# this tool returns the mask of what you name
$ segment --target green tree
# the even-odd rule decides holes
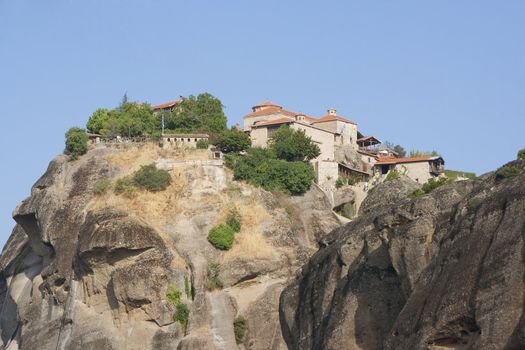
[[[105,109],[100,108],[95,111],[91,116],[88,121],[86,125],[87,130],[92,133],[101,133],[101,132],[107,125],[110,118],[110,116],[107,110]]]
[[[304,131],[296,131],[287,126],[281,126],[270,138],[270,147],[276,154],[277,158],[289,161],[307,161],[316,158],[320,153],[319,146],[312,142],[311,138],[305,135]]]
[[[172,112],[167,115],[165,119],[167,129],[185,132],[192,132],[197,131],[213,133],[219,133],[227,129],[227,119],[223,111],[223,106],[221,101],[209,93],[203,93],[196,96],[191,95],[187,98],[183,99]]]
[[[66,132],[65,137],[65,143],[67,152],[71,155],[71,159],[74,160],[78,158],[78,156],[82,155],[86,153],[88,149],[88,137],[84,129],[76,127],[72,127]]]
[[[417,150],[411,150],[409,156],[411,158],[423,157],[430,156],[439,156],[439,154],[438,152],[434,150],[430,152],[424,152]]]
[[[217,249],[228,250],[232,247],[235,233],[233,229],[229,225],[225,224],[221,224],[214,227],[210,230],[207,238],[210,243]]]
[[[400,158],[406,157],[406,151],[402,146],[398,144],[399,145],[395,145],[393,149],[397,154]]]
[[[245,150],[250,147],[251,143],[250,136],[242,131],[233,128],[222,132],[215,141],[215,145],[222,151],[226,153],[235,152],[240,152]]]
[[[517,159],[520,160],[525,160],[525,148],[523,150],[522,148],[519,152],[518,150]]]

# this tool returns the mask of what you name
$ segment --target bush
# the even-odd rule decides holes
[[[522,148],[519,152],[518,150],[517,159],[520,160],[525,160],[525,148],[523,150]]]
[[[105,194],[109,188],[111,184],[109,180],[108,179],[104,179],[95,183],[94,191],[95,195],[99,196]]]
[[[451,170],[445,170],[445,173],[446,177],[452,180],[456,180],[458,177],[462,177],[467,178],[472,180],[476,179],[476,174],[472,172],[466,172]]]
[[[335,187],[338,189],[345,185],[345,181],[341,178],[338,178],[335,183]]]
[[[219,135],[215,142],[215,144],[222,152],[227,153],[233,152],[237,153],[245,150],[251,146],[251,140],[249,135],[242,131],[232,128],[232,129],[224,131]]]
[[[154,192],[165,190],[171,183],[171,177],[169,173],[165,170],[157,169],[155,164],[150,164],[141,167],[140,170],[136,171],[133,176],[133,181],[136,186],[140,187],[149,191]]]
[[[168,301],[171,305],[175,307],[175,312],[172,318],[179,323],[183,332],[185,331],[187,324],[189,316],[189,308],[181,300],[182,293],[171,283],[169,283],[167,292],[166,297]]]
[[[66,138],[65,143],[67,152],[71,155],[71,160],[77,160],[78,156],[82,155],[86,153],[88,149],[88,137],[86,133],[83,129],[76,127],[72,127],[66,132],[65,137]]]
[[[180,325],[183,332],[185,332],[186,329],[190,311],[186,304],[185,304],[181,302],[176,305],[176,310],[174,316],[174,320],[178,322],[179,322]]]
[[[250,148],[245,155],[227,155],[225,164],[234,171],[234,180],[243,180],[255,186],[264,188],[269,191],[275,190],[294,195],[302,194],[310,188],[311,184],[315,178],[313,168],[307,163],[299,161],[291,162],[277,159],[274,152],[270,149]]]
[[[222,281],[219,276],[220,272],[220,263],[210,262],[208,266],[208,271],[205,286],[208,291],[212,291],[216,289],[222,289],[224,285]]]
[[[452,180],[445,177],[441,177],[437,180],[433,178],[429,180],[419,189],[414,191],[407,196],[412,199],[413,199],[429,193],[435,189],[442,186],[443,185],[452,181]]]
[[[234,232],[239,232],[241,228],[241,218],[240,214],[235,206],[233,206],[229,209],[228,216],[226,222],[227,225],[231,227]]]
[[[243,340],[247,330],[247,323],[243,316],[239,316],[235,318],[233,326],[234,326],[234,331],[235,337],[237,344],[241,344]]]
[[[114,191],[116,194],[124,196],[126,198],[132,198],[136,195],[135,190],[133,182],[130,177],[124,177],[117,180],[114,189]]]
[[[391,181],[400,178],[400,173],[396,170],[392,170],[390,171],[389,171],[385,179],[385,183],[387,181]]]
[[[229,225],[225,224],[221,224],[214,227],[209,231],[208,240],[216,249],[227,250],[231,249],[233,244],[234,236],[234,231]]]
[[[519,167],[514,165],[514,166],[507,165],[500,168],[496,171],[496,179],[500,179],[512,177],[517,175],[522,171]]]
[[[181,301],[181,292],[176,288],[174,284],[170,283],[169,282],[166,296],[169,303],[174,306],[178,305]]]
[[[209,144],[208,140],[202,139],[201,139],[197,141],[196,145],[197,149],[208,149]]]

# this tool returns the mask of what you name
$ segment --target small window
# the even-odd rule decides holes
[[[169,143],[171,141],[169,137],[167,140]]]
[[[188,138],[187,141],[190,142],[190,138]]]
[[[195,138],[194,141],[197,142],[197,138]]]

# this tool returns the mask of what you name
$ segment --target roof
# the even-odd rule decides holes
[[[377,164],[394,164],[407,163],[422,162],[435,160],[442,159],[442,157],[438,156],[424,156],[422,157],[405,158],[385,157],[379,157],[376,163]]]
[[[171,101],[164,103],[152,106],[151,108],[154,110],[169,108],[173,107],[174,106],[182,101],[182,98],[179,98],[179,99],[175,101]]]
[[[277,114],[281,114],[286,115],[292,117],[294,117],[298,115],[302,115],[304,114],[290,111],[283,109],[280,107],[271,107],[249,113],[242,118],[245,118],[262,115]],[[312,120],[315,120],[315,118],[314,118],[306,116],[305,117]]]
[[[381,143],[381,141],[373,136],[364,136],[366,137],[358,138],[357,141],[358,143],[362,142],[366,142],[368,141],[372,142],[375,141],[377,143]]]
[[[287,123],[295,122],[295,120],[291,118],[284,117],[275,120],[267,121],[253,124],[251,128],[261,126],[275,125]]]
[[[315,123],[322,122],[335,121],[333,120],[341,121],[343,122],[352,124],[357,125],[356,123],[352,121],[347,119],[340,116],[335,115],[331,115],[329,114],[317,119],[314,121]]]
[[[252,107],[256,107],[271,106],[281,107],[275,103],[271,101],[264,101],[262,102],[257,104]]]
[[[172,137],[189,138],[209,138],[209,135],[207,134],[163,134],[162,137]]]

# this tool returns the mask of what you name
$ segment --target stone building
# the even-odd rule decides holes
[[[201,140],[208,142],[209,138],[209,134],[163,134],[161,137],[161,143],[162,147],[166,149],[173,148],[197,148],[197,142]]]
[[[311,162],[315,170],[317,182],[322,187],[327,189],[333,188],[338,177],[353,177],[366,181],[375,175],[379,177],[386,172],[395,169],[422,183],[433,177],[438,176],[443,173],[444,160],[440,157],[412,158],[397,158],[397,154],[392,150],[381,146],[381,141],[373,136],[365,136],[359,131],[356,123],[338,115],[336,110],[332,108],[328,110],[326,115],[318,118],[287,110],[272,101],[265,101],[252,107],[252,111],[243,117],[244,122],[243,130],[250,134],[253,147],[266,147],[271,136],[281,126],[286,125],[293,129],[303,131],[320,149],[320,155]]]
[[[429,179],[440,176],[444,173],[444,159],[440,156],[423,156],[425,157],[406,158],[384,157],[379,157],[374,167],[374,172],[377,174],[386,175],[390,171],[394,170],[402,174],[407,176],[417,182],[422,183],[426,183]]]

